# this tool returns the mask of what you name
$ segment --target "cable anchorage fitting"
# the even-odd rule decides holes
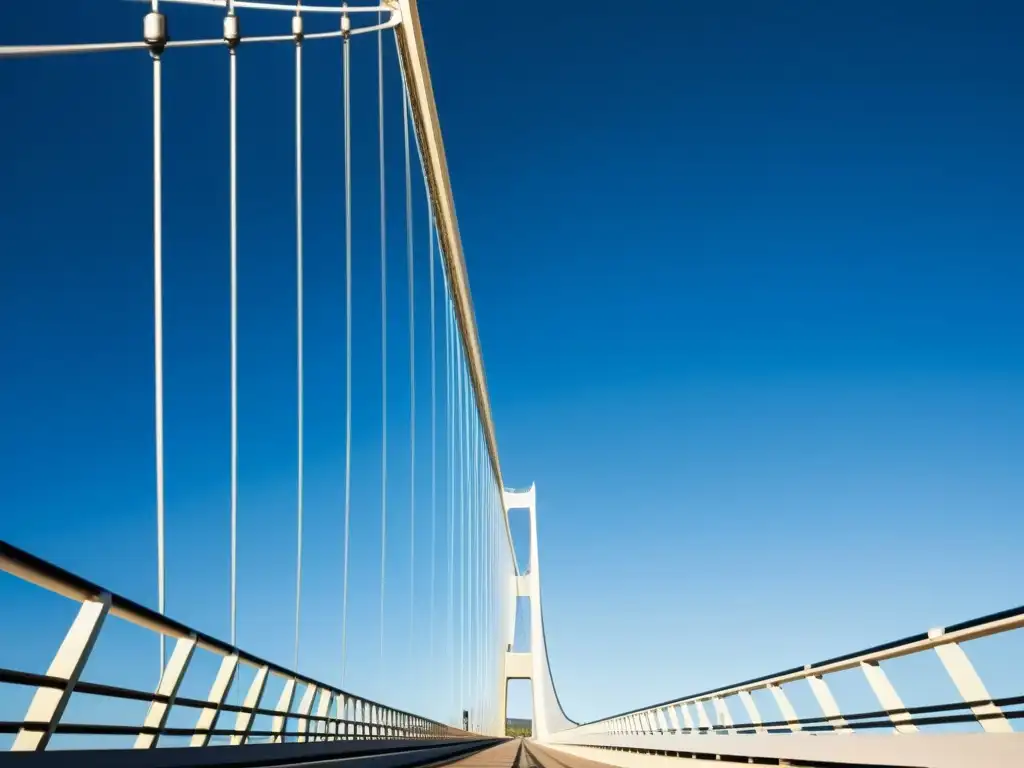
[[[168,42],[167,24],[166,17],[160,12],[149,12],[144,18],[143,39],[152,56],[156,58],[162,54]]]
[[[301,44],[304,37],[304,30],[303,17],[296,13],[291,22],[292,34],[296,44]]]
[[[223,26],[223,38],[229,50],[233,53],[241,41],[240,22],[239,17],[233,13],[229,13],[224,19]]]
[[[348,6],[347,3],[343,3],[342,6],[343,12],[341,18],[341,30],[343,39],[347,40],[351,33],[351,19],[346,10]]]

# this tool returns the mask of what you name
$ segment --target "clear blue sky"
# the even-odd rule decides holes
[[[1024,199],[1024,59],[1019,2],[686,1],[623,12],[623,3],[598,2],[529,9],[422,0],[422,13],[484,350],[506,481],[539,488],[549,652],[566,712],[578,721],[798,664],[1022,603],[1024,330],[1021,204]],[[150,68],[143,53],[0,63],[0,361],[0,535],[143,602],[155,604],[151,325]],[[228,447],[227,65],[224,50],[176,52],[166,58],[166,296],[168,612],[215,634],[227,635]],[[287,664],[292,658],[295,437],[292,50],[287,46],[244,50],[241,66],[241,534],[239,644]],[[306,133],[307,546],[303,656],[316,675],[338,675],[344,325],[339,50],[330,42],[308,47]],[[422,685],[405,685],[408,533],[396,528],[387,649],[399,661],[378,675],[379,344],[375,44],[366,38],[354,46],[356,365],[351,659],[351,687],[410,706],[434,704]],[[144,9],[134,3],[66,1],[0,7],[3,43],[137,39]],[[408,377],[400,143],[388,146],[393,380]],[[394,525],[408,527],[407,386],[391,391]],[[28,645],[0,637],[9,666],[45,667],[67,607],[56,601]],[[935,668],[897,661],[889,672],[908,705],[955,696]],[[1019,693],[1021,675],[994,674],[1022,638],[985,640],[976,662],[995,696]],[[219,36],[219,12],[169,7],[173,35]],[[419,297],[426,297],[424,205],[417,191]],[[39,601],[38,594],[3,580],[4,611]],[[389,67],[389,136],[397,140],[399,99],[393,57]],[[841,705],[868,705],[862,681],[836,682]],[[156,666],[151,643],[131,634],[136,667]],[[246,32],[280,32],[286,21],[245,16]],[[429,381],[419,379],[420,436],[428,434]],[[123,665],[124,683],[151,680]],[[0,720],[21,717],[7,699]]]

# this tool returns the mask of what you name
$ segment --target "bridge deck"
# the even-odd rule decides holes
[[[504,742],[448,764],[453,768],[610,768],[609,764],[597,762],[543,747],[532,741],[519,739]]]
[[[536,742],[529,742],[523,741],[523,755],[517,768],[611,768],[610,764],[591,760],[537,744]]]

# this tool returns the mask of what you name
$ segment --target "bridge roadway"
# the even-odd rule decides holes
[[[148,750],[63,750],[0,753],[0,768],[55,768],[69,766],[77,768],[253,768],[260,766],[291,768],[314,765],[320,768],[500,768],[610,768],[609,764],[597,762],[540,746],[534,742],[521,739],[474,738],[449,740],[392,740],[365,739],[346,741],[275,744],[253,744],[245,746],[177,747]]]
[[[602,763],[567,754],[541,746],[535,742],[523,739],[517,739],[503,742],[494,746],[483,749],[469,756],[444,764],[453,768],[612,768],[606,763]]]

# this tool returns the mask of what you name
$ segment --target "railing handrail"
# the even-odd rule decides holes
[[[237,655],[239,663],[258,668],[265,666],[270,674],[293,680],[299,685],[312,686],[368,705],[385,708],[394,713],[409,716],[450,730],[452,726],[361,696],[302,674],[233,646],[213,636],[175,620],[34,555],[0,539],[0,570],[47,590],[80,602],[99,599],[102,595],[109,595],[111,614],[140,627],[177,639],[195,638],[197,646],[221,656]],[[159,698],[159,694],[149,693],[147,699]],[[311,715],[305,719],[316,719]]]
[[[915,653],[942,645],[961,642],[1024,627],[1024,605],[942,627],[936,628],[899,639],[809,664],[790,668],[744,681],[637,708],[583,723],[579,727],[601,723],[618,718],[677,705],[727,696],[841,671],[856,667],[863,663],[872,663]]]

